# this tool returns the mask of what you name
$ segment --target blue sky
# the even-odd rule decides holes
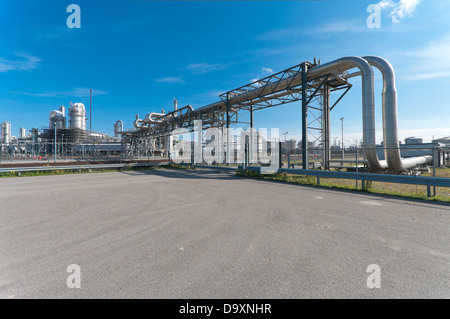
[[[196,108],[217,101],[219,94],[307,60],[312,61],[315,56],[326,62],[348,55],[379,55],[393,63],[397,76],[398,106],[400,137],[417,136],[429,141],[433,137],[450,136],[450,108],[448,94],[450,82],[450,1],[412,0],[382,0],[381,29],[368,29],[366,7],[381,1],[340,0],[332,1],[199,1],[161,1],[5,0],[0,2],[0,121],[11,121],[14,135],[18,135],[18,129],[48,126],[48,113],[62,105],[69,106],[70,101],[89,105],[89,88],[93,88],[93,130],[112,134],[114,121],[122,119],[126,128],[131,128],[136,113],[143,117],[147,112],[172,109],[174,96],[179,100],[179,105],[191,104]],[[340,117],[344,117],[345,129],[344,142],[349,145],[362,138],[361,87],[359,78],[353,78],[353,89],[332,112],[332,138],[340,136]],[[288,138],[300,138],[301,127],[300,102],[255,113],[255,128],[279,127],[282,132],[289,131]],[[68,29],[66,7],[73,2],[81,7],[81,29]],[[377,141],[382,141],[381,110],[381,77],[376,71]]]

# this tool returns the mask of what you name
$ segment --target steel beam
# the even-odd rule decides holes
[[[307,104],[307,66],[305,62],[302,65],[302,122],[302,169],[309,169],[309,164],[308,143],[308,116],[307,111],[308,113]]]

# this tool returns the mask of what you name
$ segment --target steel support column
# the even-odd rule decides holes
[[[308,141],[308,127],[307,112],[308,112],[307,105],[307,66],[305,62],[302,63],[302,169],[309,169],[309,162]]]
[[[230,150],[231,149],[230,144],[230,136],[229,132],[230,124],[230,106],[229,93],[227,93],[226,100],[226,136],[227,140],[226,145],[226,163],[229,165],[231,161],[231,157]]]
[[[323,164],[325,169],[329,170],[330,168],[330,111],[330,88],[326,85],[324,85],[323,102],[323,159]]]
[[[248,153],[250,154],[249,157],[249,162],[252,163],[253,163],[255,159],[254,160],[253,154],[254,156],[254,142],[253,144],[254,135],[253,130],[254,132],[254,126],[253,109],[253,105],[251,105],[250,108],[250,131],[249,148]]]

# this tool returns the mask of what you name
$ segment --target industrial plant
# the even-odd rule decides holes
[[[28,135],[25,128],[19,128],[20,137],[11,136],[11,122],[4,122],[1,126],[2,157],[7,158],[33,158],[57,155],[61,157],[94,156],[101,156],[103,153],[120,154],[121,148],[119,137],[111,137],[105,134],[92,131],[86,129],[86,110],[84,104],[80,103],[70,103],[67,117],[65,106],[60,106],[58,110],[54,110],[49,113],[48,121],[48,127],[42,128],[32,128]]]
[[[425,167],[433,162],[433,157],[439,158],[439,166],[449,160],[449,145],[443,140],[436,144],[436,154],[411,151],[402,155],[399,143],[397,111],[397,91],[395,85],[395,73],[390,63],[381,57],[371,56],[358,57],[348,56],[323,64],[315,58],[313,62],[305,62],[219,95],[220,101],[195,109],[190,105],[179,107],[175,98],[172,111],[150,112],[143,119],[136,115],[132,129],[125,130],[122,120],[114,122],[114,137],[86,129],[86,109],[83,103],[70,103],[67,116],[65,106],[50,112],[48,127],[41,129],[33,128],[27,136],[25,128],[20,128],[20,134],[18,138],[11,135],[11,122],[4,122],[1,126],[1,153],[3,158],[28,157],[32,158],[49,156],[90,157],[115,156],[125,159],[160,156],[169,158],[178,155],[172,152],[178,142],[179,129],[192,135],[201,120],[202,130],[216,129],[213,139],[216,143],[215,151],[225,154],[216,164],[231,163],[237,151],[229,131],[231,126],[251,129],[247,141],[249,150],[260,149],[259,145],[265,145],[267,137],[255,132],[254,112],[301,100],[302,110],[302,140],[299,148],[301,155],[301,165],[303,169],[317,168],[329,170],[333,161],[331,154],[333,147],[330,141],[330,113],[352,87],[350,79],[360,77],[362,82],[362,144],[363,158],[358,161],[372,171],[405,172],[417,167]],[[382,105],[377,107],[383,112],[383,146],[377,146],[375,140],[375,91],[374,68],[380,71],[383,77]],[[250,161],[258,166],[258,155]],[[207,142],[204,136],[200,142],[204,148]],[[420,140],[409,138],[406,145]],[[356,73],[348,73],[352,69],[357,69]],[[295,148],[295,140],[292,144],[289,149]]]

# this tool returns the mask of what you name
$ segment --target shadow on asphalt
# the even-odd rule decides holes
[[[291,187],[312,189],[317,191],[320,190],[326,192],[338,192],[346,196],[354,197],[363,198],[371,197],[372,200],[387,201],[401,201],[402,203],[417,206],[426,206],[431,205],[442,206],[442,209],[450,211],[450,203],[435,201],[429,201],[422,199],[409,198],[398,196],[373,193],[363,191],[342,189],[313,185],[299,184],[273,180],[266,180],[255,178],[235,176],[235,170],[208,169],[198,168],[196,169],[159,169],[147,170],[123,171],[120,173],[131,175],[154,175],[168,178],[189,179],[206,179],[225,180],[240,179],[250,181],[256,181],[260,183],[282,185],[287,187]]]
[[[168,178],[191,179],[224,179],[228,180],[238,178],[235,174],[235,170],[206,169],[199,168],[195,169],[163,169],[141,170],[127,171],[123,171],[120,173],[131,175],[154,175]]]

